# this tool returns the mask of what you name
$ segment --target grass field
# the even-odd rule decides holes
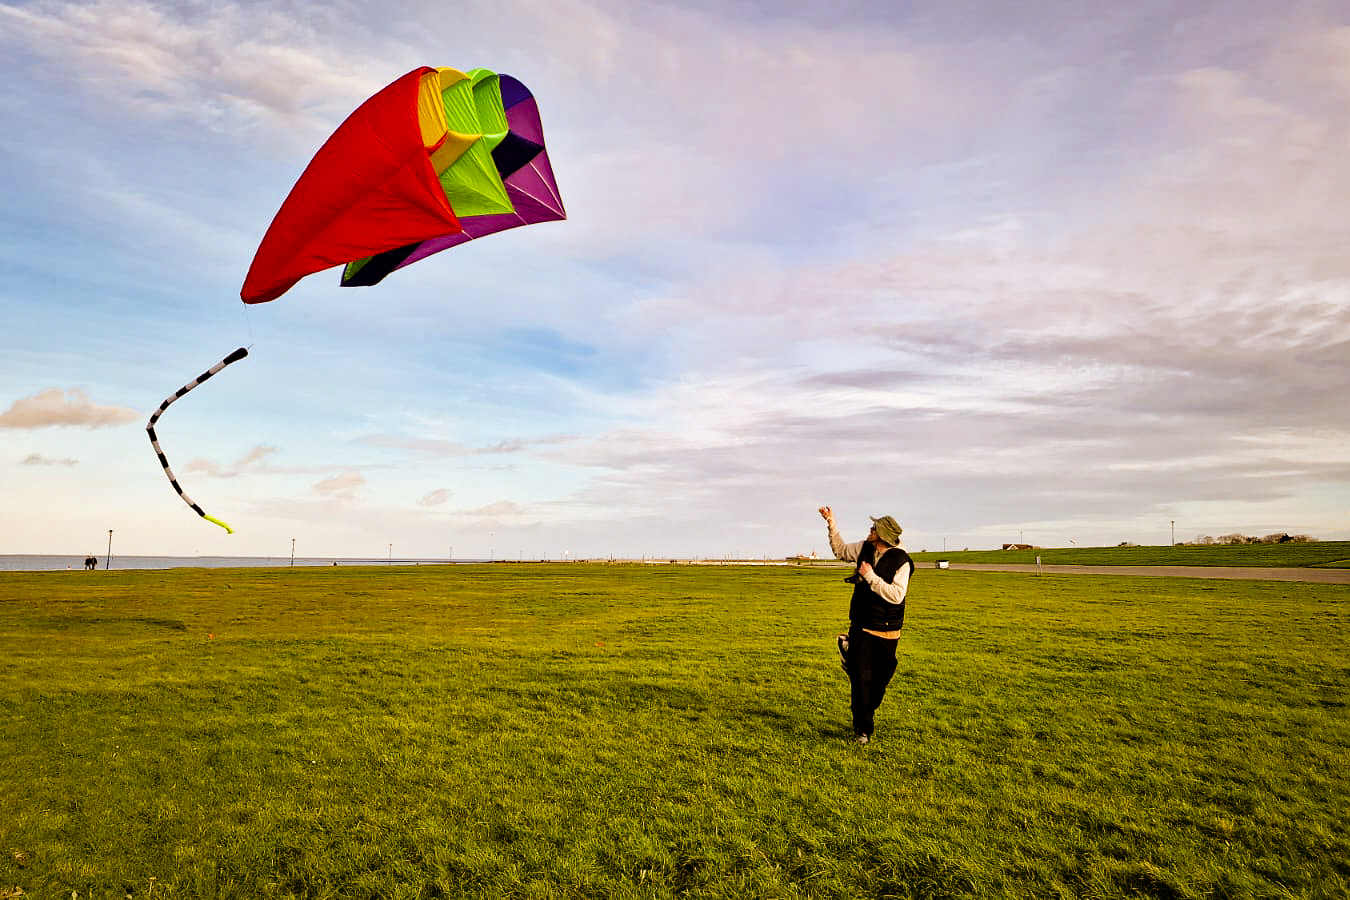
[[[1042,548],[1031,550],[994,550],[939,552],[911,552],[919,563],[946,559],[954,563],[1000,563],[1035,564],[1038,555],[1044,565],[1127,566],[1285,567],[1350,567],[1350,541],[1274,544],[1112,547],[1106,548]]]
[[[869,747],[849,742],[846,684],[832,647],[848,597],[839,570],[805,567],[488,566],[0,573],[0,898],[327,897],[863,897],[1338,898],[1350,895],[1350,721],[1350,585],[920,571],[914,579],[899,669]]]

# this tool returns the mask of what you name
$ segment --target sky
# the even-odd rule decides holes
[[[829,552],[818,506],[832,506],[846,540],[864,538],[870,516],[895,515],[910,550],[1158,544],[1233,533],[1350,536],[1350,1],[1144,0],[1108,8],[1066,0],[837,3],[609,0],[410,2],[35,2],[0,2],[0,177],[0,553],[99,553],[129,554],[431,558],[770,557]],[[238,292],[263,232],[313,152],[364,98],[418,66],[486,67],[521,79],[535,94],[568,219],[492,235],[417,263],[368,288],[339,288],[338,269],[311,275],[277,301],[246,307]],[[251,354],[168,409],[155,431],[186,493],[235,534],[202,520],[173,493],[144,431],[160,401],[240,345]]]

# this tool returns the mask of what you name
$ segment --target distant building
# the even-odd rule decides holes
[[[1038,549],[1033,545],[1019,543],[1004,543],[1002,546],[1002,550],[1029,550]]]

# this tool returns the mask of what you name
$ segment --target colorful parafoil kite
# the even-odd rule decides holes
[[[344,264],[343,286],[374,285],[394,270],[468,240],[518,226],[566,218],[546,151],[538,108],[530,91],[519,80],[480,68],[464,73],[454,69],[421,67],[393,82],[359,107],[323,145],[288,195],[261,242],[240,293],[246,304],[275,300],[306,275]]]
[[[393,270],[472,239],[523,225],[566,218],[545,148],[538,107],[530,91],[517,79],[478,68],[466,73],[454,69],[421,67],[396,80],[361,105],[320,148],[277,212],[256,253],[240,294],[246,304],[275,300],[307,275],[343,264],[342,286],[375,285]],[[248,353],[241,347],[165,399],[146,425],[151,443],[172,486],[195,513],[233,533],[227,524],[209,515],[185,493],[171,470],[154,428],[171,404]]]

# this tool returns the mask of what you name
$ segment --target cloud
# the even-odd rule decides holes
[[[473,510],[468,512],[468,515],[488,519],[516,518],[525,515],[527,511],[525,507],[515,501],[498,501]]]
[[[454,458],[478,456],[493,456],[517,454],[537,446],[545,446],[566,442],[571,437],[558,435],[535,438],[505,438],[490,444],[474,446],[458,442],[431,437],[406,437],[391,435],[372,435],[357,439],[359,443],[369,446],[387,449],[402,450],[430,458]],[[425,424],[419,427],[423,430],[434,430],[441,427],[434,424]]]
[[[210,477],[231,478],[246,474],[254,474],[278,471],[267,464],[267,460],[279,451],[275,446],[259,445],[239,459],[231,463],[223,465],[201,458],[191,460],[184,467],[184,471],[201,473]]]
[[[324,496],[347,500],[355,500],[357,490],[367,484],[366,478],[358,472],[347,472],[321,481],[312,486],[314,491]]]
[[[430,492],[421,497],[417,502],[419,506],[426,507],[431,507],[443,505],[453,496],[453,491],[448,489],[442,488]]]
[[[124,407],[94,405],[84,390],[77,388],[66,390],[50,388],[14,402],[8,410],[0,414],[0,428],[31,429],[52,426],[82,426],[94,428],[127,424],[140,418],[140,412]]]
[[[19,465],[30,466],[62,466],[69,467],[78,465],[78,460],[68,458],[62,459],[54,459],[45,457],[35,453],[28,456],[21,461]]]
[[[218,129],[246,126],[262,117],[303,130],[321,129],[335,116],[350,112],[349,100],[369,93],[361,54],[349,56],[350,65],[335,65],[344,51],[281,8],[266,9],[232,3],[211,4],[208,12],[173,5],[117,0],[87,2],[52,2],[23,6],[0,5],[0,20],[26,51],[60,62],[75,75],[80,87],[122,107],[132,107],[145,114],[180,117]]]

